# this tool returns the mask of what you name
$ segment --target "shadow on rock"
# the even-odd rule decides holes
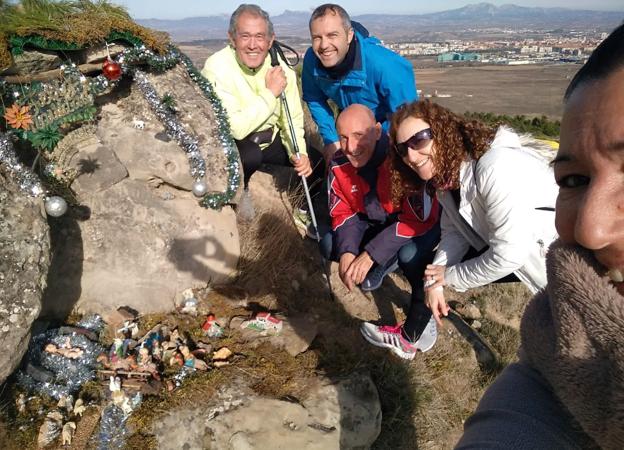
[[[205,280],[208,284],[216,273],[210,270],[211,265],[210,261],[219,261],[230,260],[236,256],[230,254],[217,239],[208,236],[200,238],[186,239],[176,238],[172,240],[167,257],[175,266],[178,270],[191,273],[196,280]]]
[[[85,206],[70,207],[67,214],[59,218],[47,218],[50,227],[51,249],[51,259],[47,279],[47,285],[43,295],[40,318],[49,319],[64,320],[71,312],[81,295],[81,281],[83,270],[84,251],[82,234],[78,222],[89,218],[90,214],[89,208]]]

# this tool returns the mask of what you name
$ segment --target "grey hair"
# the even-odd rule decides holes
[[[317,19],[323,17],[331,12],[333,15],[337,15],[341,18],[344,29],[348,32],[352,27],[351,20],[346,10],[339,5],[335,4],[328,3],[319,6],[313,11],[309,21],[309,28],[311,29],[312,22]]]
[[[254,4],[241,4],[233,13],[230,19],[229,27],[228,32],[232,37],[236,36],[236,31],[239,17],[244,13],[246,13],[256,17],[260,17],[264,19],[267,24],[268,30],[268,36],[271,37],[274,35],[274,29],[268,13],[259,6]]]

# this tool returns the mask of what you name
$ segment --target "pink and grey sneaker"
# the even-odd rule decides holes
[[[395,354],[404,359],[412,360],[415,356],[417,351],[425,352],[431,349],[437,340],[437,330],[434,318],[432,318],[427,325],[420,338],[414,343],[411,342],[404,338],[401,332],[402,325],[388,326],[380,326],[369,322],[365,322],[360,326],[360,330],[364,338],[373,345],[380,347],[388,348]]]
[[[402,336],[401,329],[401,325],[389,326],[380,326],[369,322],[365,322],[360,326],[360,330],[364,338],[373,345],[380,347],[388,348],[401,358],[411,360],[415,357],[417,350],[416,344],[410,342]]]

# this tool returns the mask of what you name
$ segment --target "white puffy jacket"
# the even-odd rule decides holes
[[[523,147],[517,134],[506,128],[500,127],[489,149],[478,161],[472,160],[463,162],[460,168],[460,204],[458,208],[450,191],[437,191],[438,199],[443,208],[441,220],[442,236],[433,264],[446,265],[445,280],[448,286],[458,291],[485,285],[513,273],[534,292],[546,286],[545,254],[550,244],[557,236],[554,224],[554,209],[558,188],[548,161],[531,148]],[[490,246],[484,253],[475,258],[461,262],[470,246],[478,250]]]

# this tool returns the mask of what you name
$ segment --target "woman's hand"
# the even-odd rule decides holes
[[[446,267],[447,266],[428,264],[424,272],[424,281],[427,288],[426,290],[430,290],[438,287],[442,287],[446,284],[444,278]]]
[[[445,282],[444,276],[446,268],[446,266],[429,264],[426,268],[424,273],[425,291],[425,305],[430,308],[437,324],[442,328],[441,316],[447,316],[449,309],[450,309],[445,300],[443,289]]]
[[[441,319],[442,316],[446,317],[450,309],[445,300],[443,290],[440,286],[436,288],[426,288],[425,297],[425,303],[427,307],[431,310],[437,324],[441,327],[443,326]]]

